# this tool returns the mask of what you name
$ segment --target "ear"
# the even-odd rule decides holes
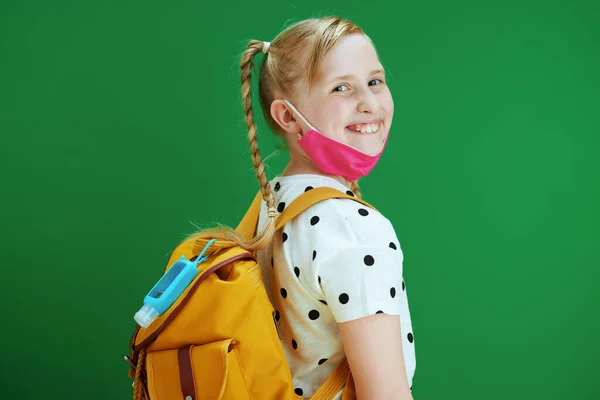
[[[277,124],[284,130],[289,134],[296,135],[302,132],[302,128],[300,124],[297,120],[295,116],[286,103],[283,100],[277,99],[271,103],[270,112],[272,117]]]

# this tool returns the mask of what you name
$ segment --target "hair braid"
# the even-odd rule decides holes
[[[241,70],[241,90],[245,119],[248,129],[248,137],[251,150],[251,156],[257,178],[261,188],[261,192],[263,197],[266,202],[268,213],[268,218],[267,227],[256,237],[256,245],[260,248],[269,243],[274,235],[275,222],[277,217],[277,212],[274,205],[274,197],[269,183],[264,170],[264,164],[262,160],[258,146],[256,137],[257,129],[253,119],[253,113],[251,93],[251,72],[254,64],[253,59],[256,54],[262,51],[265,42],[255,40],[251,40],[248,45],[247,50],[242,54],[240,66]]]
[[[351,191],[355,194],[357,198],[361,198],[361,195],[358,180],[351,182]]]
[[[241,61],[241,79],[242,87],[241,89],[245,120],[248,127],[248,136],[250,147],[252,152],[251,156],[258,181],[261,187],[261,191],[269,209],[274,207],[274,199],[264,169],[264,165],[262,161],[258,147],[256,136],[257,129],[253,119],[253,111],[251,97],[251,71],[253,67],[253,57],[262,50],[263,42],[252,40],[249,44],[247,50],[243,53]]]

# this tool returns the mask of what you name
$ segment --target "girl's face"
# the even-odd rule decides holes
[[[350,145],[368,154],[375,154],[381,151],[385,139],[389,133],[393,117],[394,107],[392,96],[386,83],[385,74],[374,48],[367,38],[361,34],[352,34],[341,38],[323,59],[318,79],[311,91],[301,90],[294,105],[310,123],[323,134],[336,140]],[[304,133],[309,129],[300,118],[296,118]]]

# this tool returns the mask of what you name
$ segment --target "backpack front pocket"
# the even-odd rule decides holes
[[[147,370],[148,390],[151,400],[238,400],[250,399],[242,370],[240,364],[235,339],[227,339],[202,345],[191,345],[175,349],[148,352],[146,366]]]

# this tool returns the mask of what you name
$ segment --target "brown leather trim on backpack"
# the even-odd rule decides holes
[[[129,358],[130,360],[133,365],[130,365],[128,376],[131,378],[135,378],[135,370],[137,365],[138,357],[138,352],[134,350],[135,341],[138,333],[141,327],[137,324],[136,326],[130,340],[129,347],[129,353],[130,351]]]
[[[179,370],[180,384],[182,392],[183,398],[187,400],[195,400],[195,385],[192,366],[191,359],[191,350],[192,346],[189,345],[178,349],[178,360]]]
[[[253,253],[245,252],[227,259],[215,265],[203,272],[191,288],[184,299],[179,304],[156,330],[145,339],[142,343],[135,345],[135,337],[132,338],[131,344],[133,344],[132,349],[134,352],[138,352],[143,348],[147,347],[178,314],[187,303],[199,286],[209,275],[232,262],[242,259],[251,259],[257,261]],[[139,331],[139,325],[134,332],[134,336],[136,336]]]

